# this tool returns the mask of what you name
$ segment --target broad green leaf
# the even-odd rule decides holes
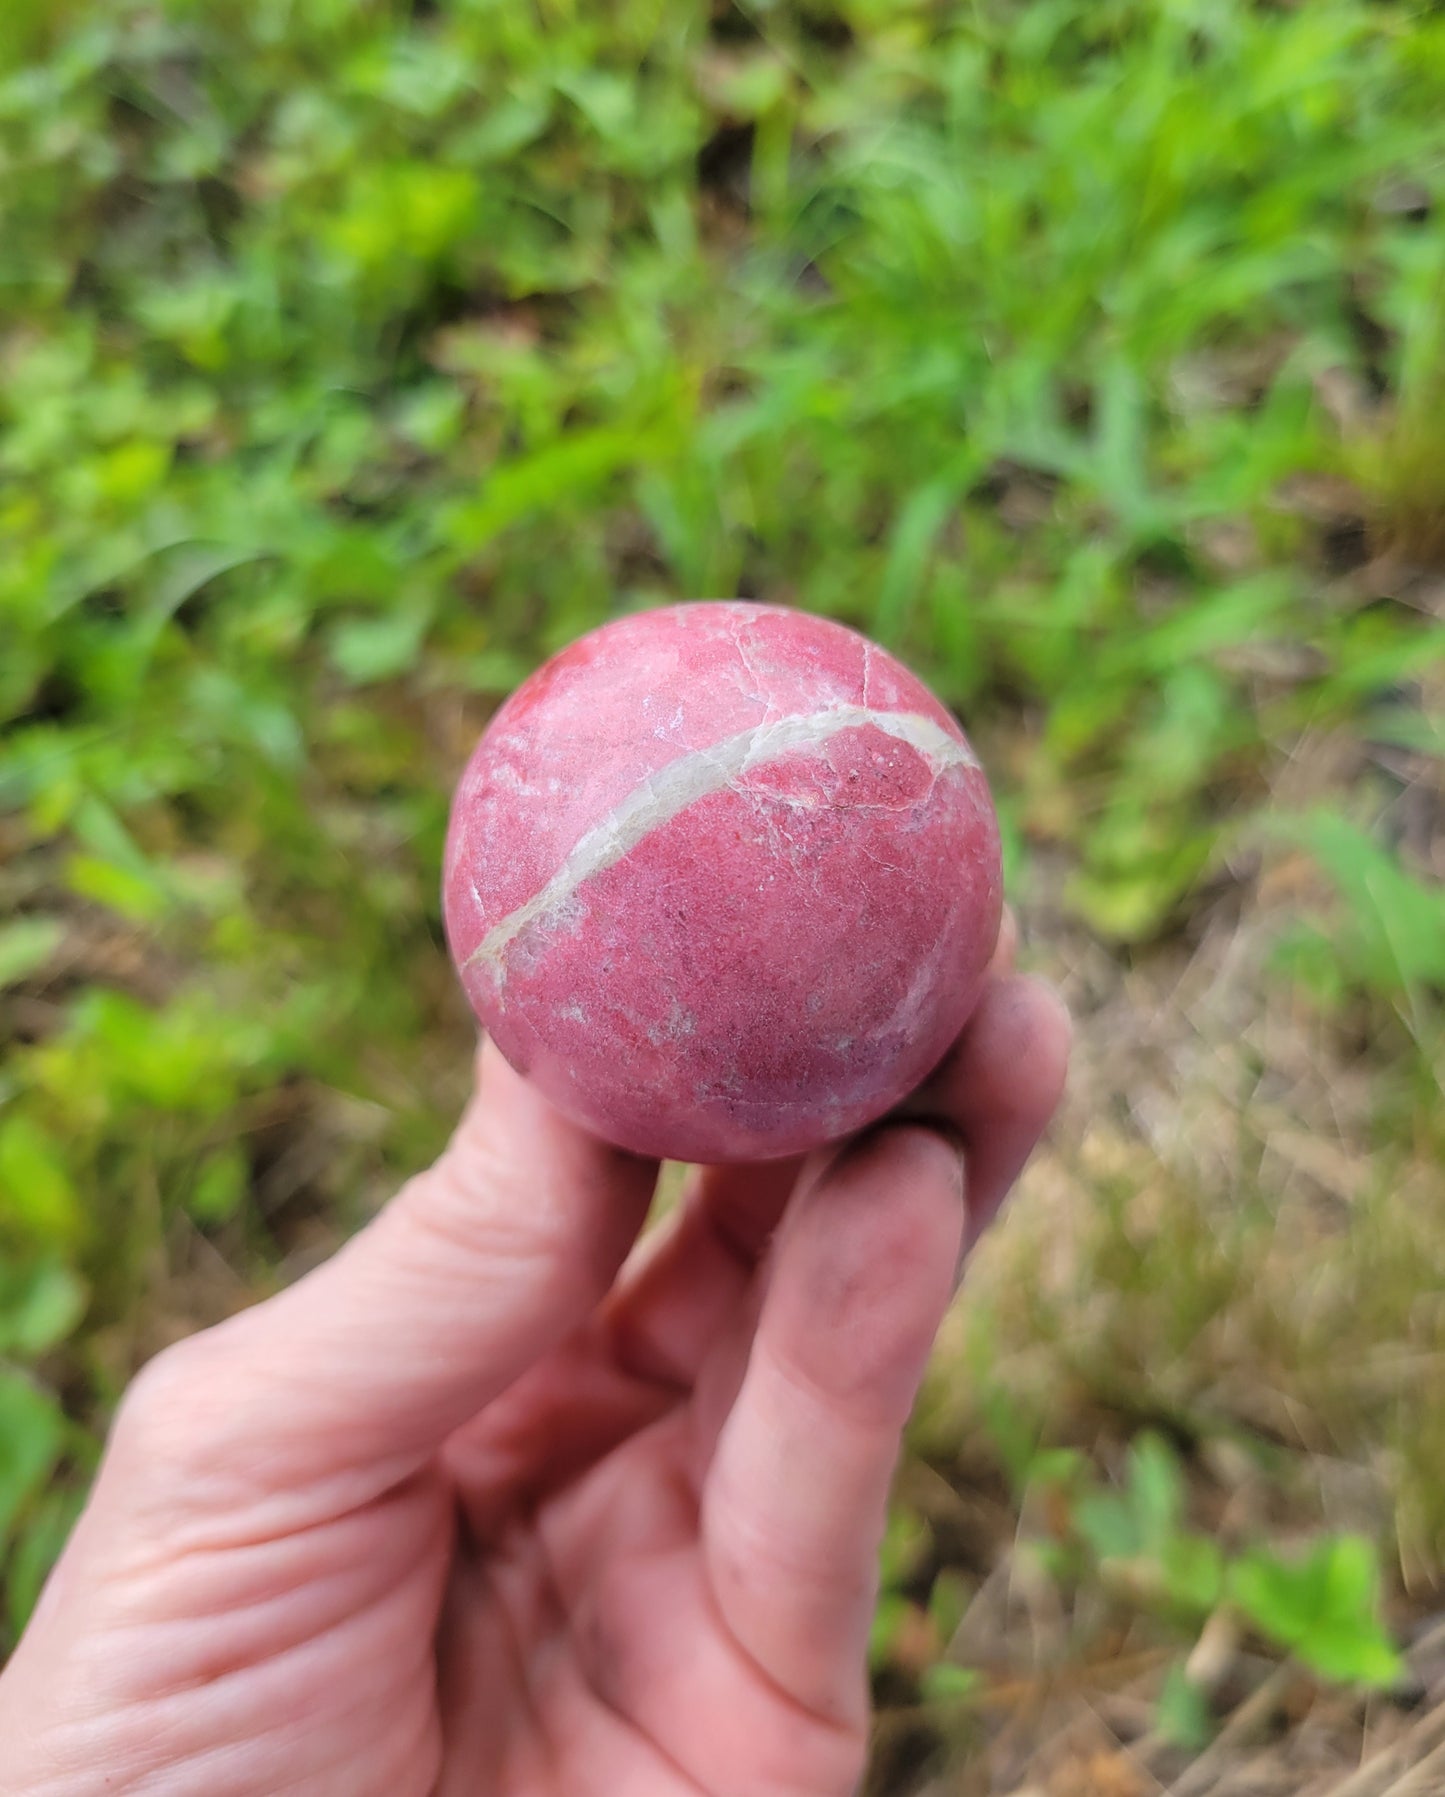
[[[0,990],[19,983],[41,969],[51,958],[63,940],[65,927],[59,919],[44,917],[26,917],[0,927]]]
[[[352,685],[365,685],[404,673],[416,665],[429,619],[424,607],[400,608],[388,616],[350,621],[337,627],[331,636],[330,647],[332,659],[342,674]]]
[[[197,1222],[206,1226],[217,1226],[226,1222],[236,1213],[249,1188],[250,1170],[245,1155],[233,1144],[207,1157],[185,1197],[186,1209]]]
[[[875,1670],[885,1667],[892,1658],[895,1647],[915,1608],[907,1599],[896,1592],[885,1591],[879,1601],[870,1626],[868,1652],[869,1666]]]
[[[50,1491],[36,1501],[12,1551],[6,1578],[6,1615],[12,1635],[18,1636],[29,1620],[50,1571],[61,1552],[83,1508],[85,1491]]]
[[[1142,1548],[1149,1553],[1161,1553],[1172,1539],[1182,1514],[1184,1499],[1183,1476],[1175,1453],[1159,1435],[1146,1434],[1134,1442],[1130,1448],[1127,1472],[1128,1493],[1138,1524]]]
[[[79,1276],[61,1260],[48,1256],[33,1263],[7,1264],[0,1259],[0,1350],[34,1358],[52,1350],[71,1335],[85,1313],[88,1291]]]
[[[1398,1681],[1405,1669],[1403,1659],[1382,1627],[1374,1620],[1359,1619],[1346,1623],[1318,1623],[1293,1648],[1300,1661],[1327,1679],[1344,1684],[1385,1690]]]
[[[1108,1491],[1090,1491],[1077,1498],[1072,1514],[1075,1527],[1099,1561],[1132,1559],[1143,1551],[1144,1545],[1138,1517],[1126,1497]]]
[[[174,898],[160,868],[142,851],[113,808],[93,793],[86,795],[75,812],[72,828],[87,852],[73,855],[67,865],[67,881],[74,892],[114,910],[134,923],[154,924],[170,910]]]
[[[945,1644],[952,1640],[963,1619],[973,1595],[973,1585],[960,1574],[945,1567],[935,1577],[929,1594],[928,1612],[940,1639]]]
[[[42,1245],[76,1243],[85,1232],[84,1210],[59,1142],[38,1123],[23,1112],[0,1118],[0,1226]]]
[[[913,1512],[898,1506],[890,1514],[880,1552],[880,1579],[885,1588],[896,1586],[908,1577],[926,1551],[930,1539],[927,1524]]]
[[[1144,942],[1155,936],[1208,862],[1212,843],[1202,833],[1197,839],[1182,841],[1175,849],[1138,869],[1081,871],[1070,878],[1065,891],[1070,903],[1101,936],[1118,943]]]
[[[942,1661],[927,1668],[920,1681],[924,1701],[931,1704],[946,1705],[969,1701],[979,1693],[985,1682],[982,1674],[977,1670]]]
[[[1373,1546],[1361,1537],[1343,1536],[1322,1540],[1301,1560],[1285,1560],[1266,1550],[1255,1550],[1231,1568],[1229,1595],[1259,1631],[1328,1678],[1383,1686],[1399,1674],[1400,1662],[1378,1618],[1379,1569]]]
[[[574,432],[559,442],[522,459],[499,467],[488,479],[479,498],[456,508],[447,521],[447,537],[461,549],[476,549],[534,510],[552,511],[591,498],[624,467],[664,451],[664,440],[656,433],[627,427]]]
[[[60,1457],[64,1436],[64,1419],[54,1400],[20,1374],[0,1368],[0,1544],[8,1544],[21,1511],[39,1492]]]
[[[135,875],[131,870],[90,855],[76,854],[68,861],[66,871],[67,884],[72,892],[114,912],[131,923],[145,926],[157,923],[170,910],[171,896],[156,879]]]

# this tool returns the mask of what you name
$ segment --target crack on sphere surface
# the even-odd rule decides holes
[[[766,1158],[804,1151],[876,1119],[934,1068],[973,1006],[996,935],[1002,896],[997,828],[985,778],[957,723],[920,682],[883,650],[837,624],[802,613],[725,601],[632,615],[591,634],[541,668],[499,711],[460,782],[449,829],[444,897],[448,939],[475,1010],[501,1050],[573,1119],[630,1151],[698,1162]]]
[[[910,804],[926,803],[938,778],[953,768],[979,766],[969,747],[926,717],[839,706],[822,712],[765,723],[711,748],[683,757],[636,788],[614,812],[581,841],[543,890],[497,923],[468,958],[468,965],[489,961],[500,966],[510,943],[526,928],[553,910],[561,910],[587,880],[619,861],[649,833],[701,799],[725,787],[750,800],[753,792],[737,780],[797,749],[820,748],[839,732],[871,726],[915,749],[926,759],[933,776],[927,792]],[[838,810],[903,809],[900,805],[851,800],[831,807]],[[782,800],[812,810],[803,800]]]

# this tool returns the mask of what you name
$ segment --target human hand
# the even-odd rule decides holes
[[[6,1797],[411,1797],[846,1797],[863,1769],[867,1723],[866,1644],[889,1484],[905,1421],[965,1248],[995,1211],[1057,1105],[1067,1054],[1067,1016],[1050,991],[997,965],[974,1019],[909,1116],[804,1163],[703,1170],[670,1224],[629,1261],[658,1169],[603,1147],[559,1117],[492,1052],[481,1055],[479,1089],[448,1152],[327,1265],[269,1301],[164,1353],[142,1372],[123,1405],[92,1499],[0,1684],[0,1792]]]

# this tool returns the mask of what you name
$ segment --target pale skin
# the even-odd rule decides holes
[[[142,1372],[122,1407],[91,1502],[0,1685],[0,1793],[14,1797],[850,1797],[863,1770],[867,1724],[866,1642],[888,1492],[904,1425],[967,1247],[997,1209],[1055,1109],[1067,1060],[1068,1018],[1048,988],[1011,974],[1008,928],[981,1005],[944,1066],[898,1120],[808,1162],[701,1172],[670,1222],[634,1253],[657,1168],[606,1149],[555,1114],[489,1050],[480,1055],[478,1090],[448,1151],[328,1264],[275,1298],[164,1353]]]

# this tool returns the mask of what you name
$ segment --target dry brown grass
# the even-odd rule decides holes
[[[1190,935],[1124,961],[1092,941],[1051,902],[1047,877],[1024,921],[1031,960],[1063,985],[1079,1023],[1067,1108],[1000,1228],[979,1254],[941,1348],[902,1494],[928,1522],[938,1562],[961,1569],[971,1592],[956,1633],[931,1647],[983,1675],[982,1691],[956,1707],[951,1724],[906,1701],[881,1719],[877,1790],[925,1790],[929,1797],[1273,1797],[1408,1797],[1445,1790],[1445,1628],[1436,1625],[1445,1552],[1445,1411],[1437,1397],[1445,1353],[1445,1182],[1431,1139],[1412,1139],[1381,1120],[1382,1062],[1373,1045],[1319,1015],[1270,969],[1280,931],[1321,896],[1307,862],[1279,854],[1250,867],[1197,915]],[[1322,1530],[1363,1532],[1382,1542],[1393,1580],[1391,1619],[1409,1651],[1410,1676],[1397,1699],[1349,1697],[1259,1653],[1224,1616],[1207,1627],[1190,1667],[1211,1692],[1221,1732],[1193,1759],[1159,1737],[1155,1705],[1168,1667],[1189,1641],[1104,1590],[1061,1586],[1041,1555],[1062,1525],[1047,1503],[1010,1503],[994,1423],[999,1406],[1047,1440],[1081,1448],[1107,1467],[1141,1424],[1163,1428],[1185,1454],[1195,1518],[1218,1540],[1290,1539]],[[1297,805],[1340,780],[1345,747],[1327,742],[1304,749],[1279,769],[1279,802]],[[917,1782],[944,1741],[949,1769]]]

